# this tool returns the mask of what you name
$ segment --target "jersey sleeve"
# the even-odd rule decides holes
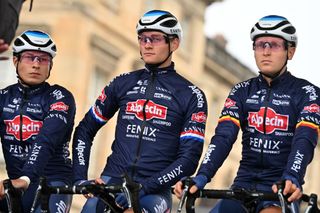
[[[87,179],[87,171],[89,166],[90,152],[93,140],[96,134],[101,127],[107,123],[107,122],[116,112],[119,109],[117,95],[117,78],[104,88],[99,96],[96,100],[94,104],[85,115],[75,130],[72,147],[73,153],[73,177],[74,181]]]
[[[302,87],[302,98],[298,104],[300,113],[298,117],[296,128],[293,139],[291,152],[290,153],[286,169],[283,175],[283,179],[288,179],[292,181],[300,186],[304,183],[304,178],[307,166],[311,161],[313,157],[315,148],[317,144],[319,138],[320,130],[320,111],[319,109],[320,101],[319,97],[320,93],[319,88],[313,85],[306,85]]]
[[[192,175],[195,171],[197,167],[202,153],[205,133],[205,128],[207,116],[207,103],[206,98],[204,94],[201,90],[194,86],[190,86],[189,91],[192,95],[186,111],[179,142],[180,143],[178,152],[176,160],[170,164],[167,168],[147,179],[142,182],[143,188],[146,193],[154,193],[158,192],[161,188],[165,187],[169,187],[173,185],[183,177]]]
[[[60,146],[62,147],[67,145],[69,142],[64,140],[70,140],[70,138],[74,123],[74,118],[76,109],[75,102],[73,95],[68,91],[61,87],[56,89],[49,93],[46,114],[40,131],[32,145],[28,158],[24,166],[23,170],[23,174],[27,176],[32,180],[33,180],[41,176],[50,158],[55,154],[55,150]],[[70,135],[68,138],[68,134]]]
[[[236,85],[231,91],[225,102],[220,116],[218,122],[218,124],[215,130],[215,134],[212,138],[198,172],[198,174],[205,175],[209,182],[221,166],[229,154],[236,139],[240,128],[240,124],[242,113],[242,104],[241,99],[243,87],[240,85]]]

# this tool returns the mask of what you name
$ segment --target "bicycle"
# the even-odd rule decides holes
[[[4,190],[6,202],[7,202],[8,210],[9,213],[20,213],[22,212],[21,199],[24,191],[23,189],[15,188],[12,184],[10,179],[7,179],[3,181]]]
[[[141,213],[141,210],[139,202],[139,192],[141,188],[141,185],[133,181],[126,175],[126,174],[122,176],[123,182],[121,185],[109,184],[96,184],[80,185],[68,186],[70,185],[62,186],[49,186],[45,178],[40,178],[40,183],[31,209],[31,213],[35,211],[37,203],[40,198],[40,207],[42,213],[50,213],[49,206],[49,200],[51,194],[91,194],[99,198],[105,203],[107,207],[104,212],[121,213],[125,210],[116,205],[115,200],[115,193],[124,193],[128,201],[129,208],[132,208],[135,213]]]
[[[287,196],[282,195],[283,183],[278,183],[278,193],[252,191],[241,188],[242,189],[233,189],[221,190],[207,189],[199,190],[193,194],[188,193],[189,189],[194,183],[191,178],[187,178],[184,182],[184,187],[183,191],[182,196],[178,205],[177,213],[181,213],[184,202],[186,202],[186,213],[195,213],[195,202],[197,198],[218,199],[231,199],[238,200],[243,202],[245,207],[248,211],[248,213],[252,213],[255,212],[255,207],[257,202],[266,200],[273,201],[280,201],[282,213],[293,213],[295,212],[293,207],[289,207],[291,204],[286,200]],[[320,213],[317,203],[317,195],[313,193],[309,195],[305,194],[302,195],[301,200],[307,203],[307,207],[304,213]]]

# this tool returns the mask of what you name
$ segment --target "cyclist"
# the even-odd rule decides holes
[[[184,176],[193,174],[196,168],[203,149],[203,145],[207,110],[206,98],[202,91],[176,72],[172,58],[172,54],[177,49],[182,38],[182,30],[178,21],[169,11],[153,10],[143,14],[136,27],[141,57],[145,64],[144,68],[118,76],[108,85],[103,89],[101,94],[75,130],[73,145],[74,177],[77,183],[87,179],[87,172],[89,164],[90,151],[93,138],[100,128],[119,110],[116,128],[115,139],[112,145],[112,153],[108,158],[107,163],[98,182],[111,183],[121,183],[121,174],[126,173],[135,181],[141,184],[140,201],[141,207],[147,212],[165,212],[170,211],[172,204],[170,187]],[[84,207],[83,212],[94,212],[98,198],[89,198]],[[127,201],[121,193],[116,198],[117,204],[123,208],[127,209]]]
[[[236,140],[239,129],[243,131],[242,140],[242,159],[235,179],[232,188],[245,188],[250,190],[271,191],[278,192],[274,183],[280,180],[285,180],[284,194],[292,193],[288,200],[292,202],[298,200],[302,194],[302,187],[307,166],[311,162],[318,139],[320,118],[319,109],[320,101],[319,96],[320,92],[318,87],[305,80],[294,77],[287,69],[287,62],[292,59],[296,49],[297,43],[296,29],[285,17],[272,15],[261,18],[253,27],[250,34],[253,42],[254,55],[260,75],[256,77],[240,83],[233,87],[224,105],[218,125],[198,172],[194,179],[195,185],[189,190],[192,194],[198,189],[202,189],[210,181],[229,154],[233,144]],[[244,212],[237,201],[221,200],[211,212],[233,212]],[[258,203],[257,212],[280,212],[279,202],[266,201]],[[181,198],[182,182],[175,185],[175,194]]]
[[[24,211],[29,213],[35,194],[37,187],[39,176],[45,176],[50,184],[55,186],[60,185],[71,184],[72,168],[68,148],[74,123],[75,109],[75,102],[72,94],[63,87],[56,85],[51,85],[45,81],[49,78],[53,63],[53,59],[56,54],[56,46],[54,42],[47,33],[37,30],[27,30],[15,39],[13,46],[13,62],[15,66],[18,79],[18,83],[11,85],[4,89],[0,90],[0,132],[3,152],[8,176],[12,181],[14,186],[27,189],[25,192],[22,200]],[[50,202],[50,208],[52,212],[67,212],[71,204],[71,195],[52,195]],[[3,197],[3,185],[1,182],[0,187],[0,196]]]

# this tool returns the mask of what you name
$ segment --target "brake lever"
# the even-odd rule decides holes
[[[193,181],[191,177],[189,177],[185,179],[184,184],[184,189],[183,189],[181,198],[179,202],[177,212],[180,213],[181,213],[182,209],[183,206],[187,197],[189,190],[189,188],[193,185]]]

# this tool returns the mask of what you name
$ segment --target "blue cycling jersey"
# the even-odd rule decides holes
[[[313,158],[314,150],[318,140],[320,119],[319,107],[320,103],[319,95],[320,93],[319,88],[305,80],[294,77],[288,71],[272,81],[270,87],[261,75],[246,81],[240,83],[234,86],[225,102],[214,137],[212,139],[198,173],[206,176],[209,181],[214,175],[229,153],[233,144],[236,140],[239,129],[243,131],[242,140],[242,157],[238,171],[234,182],[234,186],[249,188],[253,187],[259,190],[271,190],[271,185],[277,181],[284,179],[290,180],[299,186],[302,186],[307,166]]]
[[[46,176],[49,181],[58,181],[71,182],[71,176],[72,172],[71,161],[68,157],[69,155],[68,147],[74,123],[75,109],[75,102],[71,93],[64,88],[58,85],[50,85],[46,83],[29,88],[24,87],[19,83],[10,86],[4,89],[0,90],[0,132],[3,152],[6,164],[7,173],[10,179],[15,179],[24,176],[28,176],[31,181],[35,181],[39,176]]]
[[[75,132],[73,146],[74,174],[75,181],[87,179],[87,173],[91,146],[93,138],[97,131],[118,111],[115,139],[112,145],[112,152],[101,175],[113,177],[120,177],[125,171],[136,181],[142,184],[145,193],[155,193],[164,188],[168,188],[173,185],[184,176],[192,175],[197,166],[202,152],[203,146],[207,108],[205,96],[201,90],[179,75],[174,69],[173,63],[170,67],[155,70],[143,69],[131,72],[117,77],[103,89],[102,93],[80,123]]]

